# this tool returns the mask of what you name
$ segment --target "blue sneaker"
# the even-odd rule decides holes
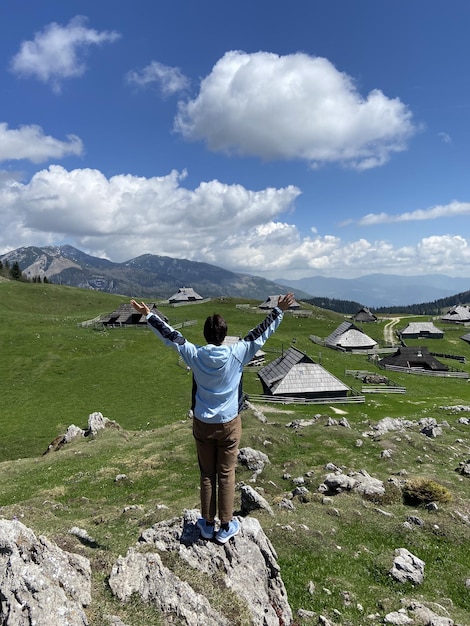
[[[240,524],[235,518],[230,521],[228,525],[228,529],[220,528],[216,534],[215,538],[219,543],[224,544],[232,537],[238,534],[240,530]]]
[[[213,539],[215,532],[215,528],[214,523],[210,524],[202,517],[197,520],[196,524],[200,532],[201,536],[205,539]]]

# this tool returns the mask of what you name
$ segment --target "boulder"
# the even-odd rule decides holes
[[[63,626],[88,626],[88,621],[83,609],[91,603],[91,570],[89,560],[83,556],[63,551],[55,544],[42,536],[36,537],[33,531],[18,521],[1,519],[0,524],[0,623],[10,626],[29,626],[33,624],[59,624]]]
[[[395,551],[396,556],[390,573],[394,578],[400,582],[410,582],[414,584],[421,584],[424,579],[424,571],[425,563],[417,557],[404,548],[400,548]]]
[[[259,509],[263,509],[267,511],[272,515],[274,515],[273,511],[271,507],[264,497],[249,485],[243,485],[240,487],[241,497],[241,509],[243,513],[247,513],[254,510]]]
[[[253,518],[240,519],[241,532],[224,545],[202,539],[195,523],[200,514],[197,510],[185,511],[183,519],[176,518],[158,523],[143,532],[136,547],[130,548],[126,556],[119,558],[113,567],[109,580],[110,587],[114,595],[125,603],[136,593],[146,602],[153,604],[157,610],[167,614],[173,614],[183,624],[190,626],[206,625],[229,626],[230,620],[210,604],[209,600],[190,587],[191,575],[206,575],[209,581],[217,579],[237,596],[250,615],[250,623],[256,626],[287,626],[292,623],[292,615],[274,549],[257,520]],[[183,564],[188,576],[183,580],[163,565],[160,554],[174,553]]]
[[[239,448],[238,457],[238,462],[245,466],[252,471],[258,474],[261,473],[265,466],[265,465],[270,463],[268,456],[264,453],[260,451],[254,449],[250,447]]]

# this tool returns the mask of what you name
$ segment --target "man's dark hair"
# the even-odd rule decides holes
[[[204,337],[208,343],[217,345],[221,345],[227,334],[227,324],[225,320],[222,316],[218,314],[214,314],[206,319],[204,326]]]

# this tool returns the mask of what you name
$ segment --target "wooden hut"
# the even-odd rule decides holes
[[[371,312],[367,307],[362,307],[352,318],[354,322],[368,323],[377,321],[377,317],[373,314]]]
[[[373,349],[378,343],[351,322],[345,321],[340,324],[325,340],[325,345],[331,348],[347,351],[358,350],[366,350]]]
[[[195,292],[193,288],[182,287],[177,290],[179,291],[169,298],[169,303],[173,304],[176,303],[188,302],[199,301],[203,300],[202,296]]]
[[[298,349],[291,347],[279,357],[264,367],[258,372],[263,388],[263,393],[267,395],[296,398],[331,398],[346,397],[350,388]]]
[[[405,328],[399,331],[399,335],[403,340],[408,339],[426,338],[431,339],[442,339],[444,336],[444,332],[438,328],[431,322],[410,322]]]
[[[441,321],[460,324],[464,324],[470,321],[470,307],[463,305],[455,305],[443,316],[441,317]]]
[[[101,317],[100,321],[103,325],[111,327],[115,326],[146,325],[146,320],[145,315],[142,315],[136,311],[130,303],[124,303],[112,312]],[[152,313],[154,313],[167,322],[168,318],[153,304],[150,308]]]
[[[400,347],[394,354],[383,357],[379,362],[385,369],[390,368],[400,368],[412,370],[447,371],[450,369],[431,355],[426,347]]]
[[[468,333],[460,337],[461,339],[470,344],[470,333]]]

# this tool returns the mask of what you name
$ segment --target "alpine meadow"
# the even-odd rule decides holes
[[[364,398],[362,402],[271,403],[261,397],[262,387],[255,368],[246,367],[243,382],[250,406],[242,412],[242,445],[263,451],[271,461],[256,478],[241,464],[237,469],[237,484],[252,484],[272,506],[274,516],[261,509],[253,511],[276,552],[296,626],[319,624],[320,614],[331,624],[358,626],[383,623],[386,615],[419,601],[462,626],[470,626],[470,476],[461,469],[470,460],[470,379],[391,371],[386,374],[405,393],[363,393],[362,383],[352,372],[384,373],[366,354],[332,350],[311,337],[327,338],[347,317],[331,311],[302,303],[309,317],[288,312],[278,330],[265,345],[265,363],[271,362],[293,345]],[[66,550],[82,554],[91,560],[93,593],[87,615],[90,626],[103,626],[105,615],[114,614],[129,626],[166,625],[164,617],[137,598],[123,605],[111,593],[107,581],[115,559],[137,541],[143,529],[199,506],[199,478],[190,420],[191,375],[175,353],[161,344],[147,328],[129,327],[112,328],[82,322],[107,314],[130,298],[56,284],[0,281],[0,362],[1,372],[0,517],[18,520]],[[266,315],[255,300],[222,298],[174,307],[157,299],[151,300],[190,341],[201,343],[205,317],[220,312],[228,322],[228,335],[242,337]],[[470,373],[470,345],[461,339],[467,329],[427,316],[401,316],[395,328],[401,328],[410,322],[431,321],[444,332],[444,339],[409,339],[408,346],[425,346],[450,368]],[[346,474],[363,471],[384,482],[385,494],[371,498],[352,490],[326,495],[320,488],[331,468]],[[389,574],[397,548],[406,548],[426,563],[423,584],[400,583]],[[47,448],[73,424],[84,428],[92,412],[99,412],[120,426],[91,437],[75,439],[56,451]],[[385,328],[389,321],[385,314],[376,321],[360,327],[383,348]],[[384,417],[413,424],[397,431],[373,431]],[[234,626],[246,626],[221,595],[219,609]],[[96,542],[85,546],[68,532],[72,526],[85,527]],[[422,425],[432,423],[440,427],[438,437],[424,435]],[[302,477],[303,496],[295,495],[293,478]],[[278,506],[288,493],[294,505],[291,509]],[[433,494],[423,494],[422,484],[439,486]],[[128,481],[115,481],[116,475],[127,475]],[[258,411],[268,419],[260,421]]]

